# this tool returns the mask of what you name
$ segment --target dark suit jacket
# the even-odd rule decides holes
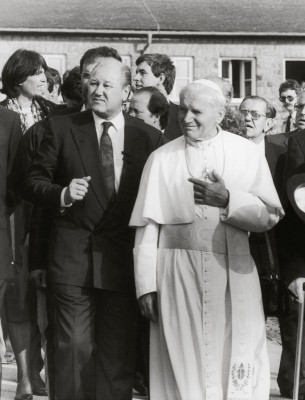
[[[169,108],[169,112],[167,125],[164,132],[165,137],[171,141],[177,138],[183,134],[180,127],[178,117],[179,107],[177,104],[170,102]]]
[[[278,193],[281,200],[282,201],[284,189],[283,186],[285,165],[285,161],[288,143],[288,141],[290,134],[288,133],[282,133],[280,134],[269,135],[265,136],[265,156],[268,163],[273,180]]]
[[[282,236],[286,238],[281,243],[282,250],[285,258],[285,265],[283,271],[283,275],[289,285],[297,277],[305,277],[305,247],[304,243],[305,233],[305,225],[299,217],[297,216],[288,200],[285,204],[285,209],[286,215],[283,221],[283,229]],[[291,133],[290,134],[288,142],[288,147],[285,170],[285,185],[290,177],[297,174],[305,173],[305,130],[297,132]]]
[[[6,109],[7,108],[0,107],[0,169],[1,173],[0,182],[0,256],[1,260],[0,265],[0,279],[4,279],[8,277],[9,267],[12,257],[9,214],[15,208],[15,194],[14,196],[15,187],[10,175],[13,163],[19,143],[22,137],[21,125],[19,115],[16,113]]]
[[[285,163],[285,159],[287,148],[288,136],[285,132],[284,134],[268,135],[265,138],[265,156],[276,188],[281,200],[283,189],[283,182]],[[265,234],[263,233],[251,233],[249,240],[251,254],[254,260],[260,275],[269,275],[270,261],[270,257],[267,246]],[[281,245],[281,240],[283,235],[277,232],[281,232],[281,227],[282,221],[280,221],[272,230],[267,233],[268,235],[272,250],[274,261],[279,269],[280,268],[281,260],[281,253],[279,252]]]
[[[145,123],[125,114],[124,162],[119,189],[115,199],[110,200],[107,195],[102,171],[100,165],[97,137],[92,112],[86,111],[81,113],[50,119],[35,160],[30,169],[26,185],[27,198],[37,204],[47,206],[54,214],[49,238],[48,257],[49,278],[52,282],[70,284],[78,286],[94,287],[117,291],[134,292],[133,260],[134,230],[127,227],[136,197],[143,167],[150,152],[155,148],[147,131],[153,132],[154,128],[149,129]],[[84,201],[76,203],[61,216],[58,212],[62,189],[67,186],[73,178],[91,176],[89,191]]]

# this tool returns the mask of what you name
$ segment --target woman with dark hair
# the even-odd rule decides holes
[[[12,54],[4,66],[2,72],[2,93],[6,94],[7,98],[0,104],[20,114],[23,133],[35,123],[44,118],[49,114],[53,104],[41,97],[42,92],[44,88],[45,76],[45,72],[47,65],[43,57],[37,52],[23,49],[19,49]]]
[[[9,335],[17,363],[17,387],[15,400],[32,400],[33,394],[40,395],[47,395],[44,383],[39,374],[43,366],[41,355],[41,341],[39,329],[37,323],[37,302],[36,293],[28,284],[28,256],[29,228],[32,210],[32,205],[22,202],[11,218],[11,222],[13,242],[15,277],[7,289],[6,302],[6,310]],[[1,104],[5,107],[20,114],[21,127],[24,134],[35,123],[47,117],[54,107],[53,103],[41,97],[44,89],[46,78],[45,73],[47,65],[43,57],[38,52],[20,49],[12,54],[4,66],[2,72],[2,92],[8,96]]]

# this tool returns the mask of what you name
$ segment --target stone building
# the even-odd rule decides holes
[[[305,81],[305,2],[301,0],[242,0],[79,0],[10,0],[1,6],[0,25],[0,69],[12,52],[19,48],[33,49],[44,55],[49,65],[63,72],[77,65],[81,56],[88,48],[100,45],[108,45],[116,48],[134,71],[136,58],[144,52],[156,52],[165,53],[172,57],[177,67],[177,80],[172,98],[177,101],[180,88],[187,83],[211,73],[230,79],[234,87],[236,104],[246,95],[255,94],[265,97],[275,106],[281,118],[282,107],[278,99],[278,88],[281,82],[288,78],[294,78],[301,82]]]

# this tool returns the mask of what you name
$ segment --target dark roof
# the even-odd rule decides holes
[[[1,6],[0,21],[0,30],[86,30],[96,30],[101,31],[110,30],[145,31],[175,31],[217,33],[233,33],[239,32],[247,34],[287,34],[305,34],[305,0],[299,0],[50,0],[8,0]]]

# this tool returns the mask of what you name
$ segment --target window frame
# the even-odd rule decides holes
[[[52,65],[49,65],[49,60],[53,58],[55,59],[56,58],[61,59],[62,63],[62,67],[60,71],[57,67],[56,69],[59,71],[61,78],[67,69],[67,54],[63,53],[41,53],[44,58],[45,59],[48,66],[49,67],[54,68]]]
[[[172,91],[169,97],[170,100],[175,103],[179,103],[179,93],[176,88],[176,82],[180,79],[184,79],[188,80],[188,84],[189,83],[193,82],[194,78],[194,57],[192,56],[170,56],[170,57],[174,64],[176,68],[176,76],[174,86]],[[177,67],[176,63],[180,60],[183,61],[189,61],[190,63],[189,68],[189,72],[190,72],[189,76],[177,77]]]
[[[288,58],[284,58],[283,61],[283,82],[287,80],[286,75],[286,62],[289,61],[287,62],[293,61],[291,62],[296,61],[305,62],[305,57],[292,57]]]
[[[251,63],[251,95],[256,95],[256,59],[253,57],[223,57],[219,58],[219,76],[222,77],[222,65],[223,61],[227,61],[231,62],[234,61],[238,61],[243,62],[243,67],[239,72],[239,78],[240,82],[245,82],[245,66],[244,62],[250,61]],[[245,96],[241,97],[234,97],[232,100],[232,105],[239,105]],[[229,78],[231,85],[232,83],[232,65],[230,62],[229,67]],[[241,94],[245,94],[244,88],[244,84],[243,86],[243,93]]]

